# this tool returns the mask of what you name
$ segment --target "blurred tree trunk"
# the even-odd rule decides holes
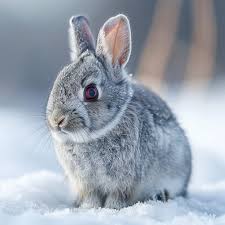
[[[175,0],[171,1],[167,0],[158,0],[156,4],[155,12],[153,17],[153,21],[143,52],[141,56],[140,61],[138,72],[138,77],[145,85],[150,86],[157,91],[161,90],[162,82],[164,79],[166,69],[172,49],[174,43],[176,39],[177,27],[182,0]]]
[[[213,75],[215,59],[216,43],[216,22],[214,12],[214,0],[192,0],[193,22],[193,30],[191,47],[188,55],[184,86],[190,88],[205,88],[211,79]]]

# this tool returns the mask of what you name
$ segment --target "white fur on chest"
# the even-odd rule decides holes
[[[80,192],[87,191],[91,191],[95,189],[99,189],[106,193],[116,191],[121,189],[121,179],[113,178],[107,174],[107,169],[105,166],[101,157],[96,157],[95,160],[90,161],[86,156],[80,156],[79,153],[77,157],[76,154],[69,151],[64,146],[56,144],[56,153],[59,161],[64,170],[67,177],[68,177],[73,189],[77,190]],[[126,182],[123,186],[127,186],[131,185]],[[73,151],[78,151],[81,149],[73,149]]]

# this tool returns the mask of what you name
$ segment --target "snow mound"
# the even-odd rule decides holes
[[[52,211],[58,209],[62,209],[71,205],[72,208],[72,201],[73,197],[68,194],[69,192],[68,188],[62,176],[48,171],[40,171],[40,172],[28,174],[14,179],[5,179],[0,182],[0,209],[6,213],[11,214],[17,215],[23,213],[29,209],[33,209],[42,213],[46,211]]]
[[[68,190],[63,176],[47,171],[40,172],[32,173],[18,178],[5,180],[0,181],[0,216],[2,221],[9,222],[9,224],[35,224],[106,224],[180,224],[184,225],[195,224],[209,225],[214,224],[225,224],[225,181],[211,185],[206,185],[199,189],[190,190],[190,196],[186,199],[180,197],[174,200],[171,200],[166,203],[150,201],[143,203],[138,203],[133,206],[121,210],[101,209],[77,209],[73,208],[73,199]]]

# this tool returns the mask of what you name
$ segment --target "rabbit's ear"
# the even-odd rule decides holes
[[[88,49],[89,50],[94,51],[95,47],[94,40],[92,33],[89,26],[89,23],[86,17],[82,16],[72,16],[70,20],[69,34],[69,38],[71,53],[71,60],[73,61],[82,54],[82,53]]]
[[[103,54],[110,62],[113,66],[117,65],[125,67],[126,63],[128,62],[131,50],[131,35],[129,21],[125,15],[119,14],[118,16],[112,17],[107,21],[105,23],[101,29],[100,30],[98,37],[96,52],[96,53],[100,55]]]

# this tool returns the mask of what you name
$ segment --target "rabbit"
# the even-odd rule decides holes
[[[188,139],[168,106],[160,97],[137,82],[126,72],[125,68],[131,53],[131,32],[128,18],[122,13],[107,20],[99,31],[97,42],[95,43],[87,18],[83,16],[74,16],[70,19],[69,31],[71,54],[71,63],[63,68],[56,78],[47,103],[46,115],[58,161],[61,165],[72,189],[77,195],[75,206],[83,208],[97,208],[102,207],[116,209],[130,206],[138,202],[143,202],[149,200],[159,200],[164,202],[177,196],[185,196],[190,178],[192,165],[191,151]]]

